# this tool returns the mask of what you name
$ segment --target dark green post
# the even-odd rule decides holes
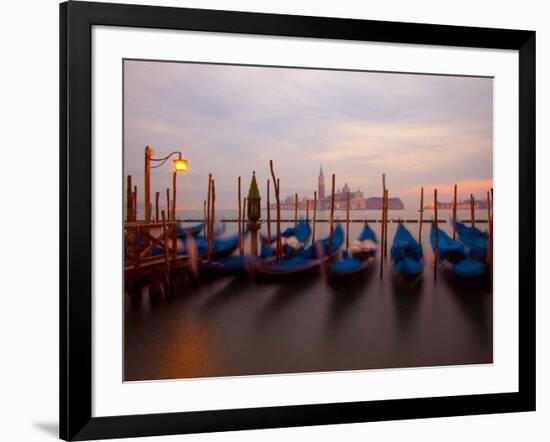
[[[253,174],[247,199],[247,216],[249,221],[247,226],[251,234],[251,254],[257,256],[258,252],[257,241],[257,233],[260,227],[259,221],[261,214],[261,199],[255,176],[255,171]]]

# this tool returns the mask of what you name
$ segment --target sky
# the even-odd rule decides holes
[[[459,199],[467,198],[471,192],[481,199],[492,186],[493,128],[493,80],[489,78],[282,68],[125,60],[124,68],[124,175],[131,174],[143,196],[144,147],[148,145],[154,149],[154,157],[162,157],[175,150],[181,151],[189,163],[188,173],[178,175],[177,207],[181,210],[196,208],[202,210],[202,203],[206,198],[208,173],[212,173],[216,182],[216,208],[231,209],[237,206],[237,177],[242,176],[244,195],[255,170],[264,204],[266,181],[270,177],[269,160],[273,160],[281,188],[281,198],[296,194],[313,197],[321,164],[329,191],[330,174],[335,173],[337,189],[348,183],[352,190],[362,189],[366,197],[382,195],[381,175],[386,172],[386,183],[391,197],[400,197],[407,208],[418,207],[420,186],[430,195],[437,186],[441,201],[451,201],[453,184],[459,185]],[[172,181],[171,163],[152,171],[152,202],[156,191],[161,191],[161,201]]]

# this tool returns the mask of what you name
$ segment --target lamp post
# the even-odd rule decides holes
[[[181,152],[177,151],[172,152],[166,156],[161,158],[153,158],[154,151],[150,146],[146,146],[145,151],[145,220],[147,223],[151,222],[151,211],[150,188],[150,181],[151,169],[160,167],[167,162],[170,157],[177,154],[177,158],[173,160],[173,168],[174,172],[173,181],[173,218],[175,219],[176,184],[176,173],[186,171],[188,167],[188,160],[183,158]],[[151,165],[151,161],[155,163],[155,165]]]
[[[145,152],[145,184],[144,188],[145,200],[145,220],[148,224],[151,219],[150,204],[150,180],[151,162],[152,156],[154,152],[153,149],[146,145]]]
[[[251,233],[251,254],[256,256],[258,254],[257,243],[257,232],[260,227],[258,220],[260,219],[261,211],[261,199],[255,176],[255,171],[253,174],[247,199],[247,214],[249,222],[248,222],[247,226]]]

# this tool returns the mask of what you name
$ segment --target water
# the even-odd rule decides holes
[[[350,220],[377,220],[381,219],[381,210],[350,210]],[[406,209],[404,210],[389,210],[389,218],[397,220],[418,220],[419,216],[418,209]],[[177,219],[203,220],[204,216],[203,211],[195,210],[177,210]],[[237,210],[222,210],[216,209],[215,216],[216,221],[229,220],[237,220]],[[487,218],[487,209],[475,209],[475,213],[476,221],[479,220],[483,229]],[[438,221],[445,221],[449,224],[452,214],[452,210],[438,209]],[[457,209],[457,218],[460,220],[470,220],[470,209]],[[294,210],[281,210],[281,219],[294,220]],[[321,219],[328,220],[330,216],[330,210],[317,210],[317,220]],[[346,210],[335,210],[335,219],[344,222],[346,217]],[[425,221],[429,221],[434,218],[433,210],[429,209],[425,209],[423,217]],[[272,229],[274,228],[276,216],[276,209],[271,209],[270,213],[272,224]],[[298,218],[306,218],[306,210],[298,210]],[[262,220],[266,220],[266,209],[262,207]],[[309,212],[309,219],[312,220],[313,216],[312,209]],[[234,223],[228,223],[228,226]]]
[[[245,278],[228,278],[198,284],[182,279],[174,290],[165,293],[160,285],[153,284],[126,296],[125,335],[125,380],[144,380],[328,371],[488,363],[492,362],[492,290],[488,283],[473,287],[455,285],[439,274],[436,281],[433,276],[433,255],[429,246],[429,224],[423,226],[423,244],[426,262],[422,283],[413,287],[397,285],[391,276],[389,261],[384,268],[384,277],[380,280],[378,263],[364,280],[338,287],[330,285],[319,274],[280,284],[256,284]],[[379,218],[378,211],[352,211],[352,219]],[[416,212],[390,211],[390,217],[416,218]],[[360,223],[350,223],[350,241],[358,235],[362,227]],[[327,222],[317,225],[317,237],[326,236],[329,230]],[[389,247],[397,225],[389,224]],[[469,210],[459,211],[458,219],[469,219]],[[406,224],[416,237],[419,224]],[[441,210],[440,218],[449,220],[449,211]],[[228,223],[227,232],[236,231],[236,223]],[[441,227],[451,234],[451,226],[448,222]],[[288,210],[282,217],[293,218],[293,212]],[[235,213],[227,211],[225,218],[233,218]],[[319,217],[328,218],[328,212],[319,212]],[[372,226],[379,236],[379,224]],[[344,217],[346,212],[336,212],[337,216]],[[479,210],[477,215],[481,220],[483,211]],[[424,217],[431,219],[427,210]]]

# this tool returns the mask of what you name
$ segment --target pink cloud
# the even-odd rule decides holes
[[[438,189],[438,199],[441,201],[450,201],[453,197],[454,185],[457,184],[458,201],[469,198],[470,194],[473,194],[476,199],[482,199],[486,198],[486,192],[490,190],[493,186],[493,179],[468,179],[459,182],[451,183],[432,183],[424,186],[424,195],[425,201],[430,201],[433,196],[434,189]],[[414,186],[416,187],[410,187],[398,189],[395,189],[392,193],[405,196],[420,195],[420,187]]]

